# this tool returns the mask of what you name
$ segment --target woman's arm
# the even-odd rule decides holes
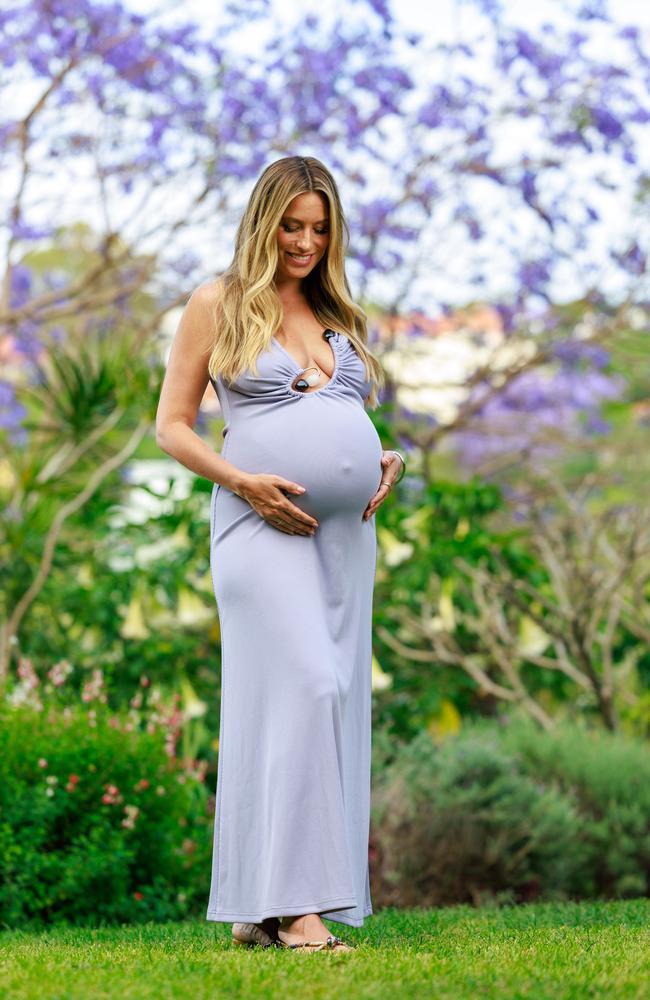
[[[213,340],[212,313],[220,292],[220,286],[213,282],[202,285],[195,289],[186,305],[174,337],[160,396],[156,417],[156,441],[159,447],[193,472],[227,488],[238,495],[246,474],[215,452],[193,429],[209,378],[207,364]]]

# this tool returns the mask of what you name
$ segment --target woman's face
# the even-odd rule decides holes
[[[278,266],[275,278],[282,280],[301,278],[308,274],[318,263],[325,254],[329,241],[329,218],[327,200],[317,192],[308,192],[295,196],[284,211],[278,230]]]

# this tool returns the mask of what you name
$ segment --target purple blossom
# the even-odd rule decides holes
[[[623,127],[621,123],[610,111],[605,108],[599,107],[593,107],[591,110],[592,121],[597,130],[608,139],[618,139],[623,133]]]
[[[0,431],[5,431],[11,443],[15,445],[23,444],[26,439],[26,434],[22,423],[27,415],[26,407],[16,399],[14,386],[9,381],[0,381]]]
[[[390,24],[393,19],[388,3],[384,0],[367,0],[369,5],[386,24]]]
[[[575,339],[570,339],[563,341],[558,341],[551,347],[551,354],[568,367],[575,368],[581,365],[589,364],[598,369],[604,368],[610,362],[610,352],[600,344],[586,342]]]
[[[521,286],[525,289],[538,293],[542,291],[544,285],[550,281],[549,259],[540,258],[536,260],[522,261],[518,270]]]
[[[514,321],[518,313],[516,308],[509,306],[504,303],[495,303],[494,306],[501,318],[504,333],[511,333],[516,329],[516,325]]]
[[[612,250],[611,254],[612,258],[630,273],[638,275],[645,273],[647,266],[647,256],[638,243],[635,240],[623,254]]]
[[[589,435],[608,434],[612,428],[611,422],[606,420],[596,413],[588,413],[585,425],[585,430]]]
[[[383,228],[387,217],[394,208],[394,203],[392,199],[388,198],[377,198],[363,205],[361,212],[361,220],[365,233],[374,233]]]
[[[39,226],[32,225],[20,220],[11,221],[9,228],[13,239],[33,240],[50,237],[54,234],[54,226]]]
[[[444,115],[441,107],[435,97],[428,104],[423,106],[419,111],[417,120],[419,124],[423,125],[429,128],[436,128],[440,126],[444,123]]]
[[[6,121],[0,125],[0,143],[3,147],[18,135],[18,122],[14,121]]]
[[[525,170],[522,177],[521,184],[522,195],[527,202],[530,202],[537,198],[537,193],[534,174],[529,170]]]
[[[171,124],[171,120],[169,115],[156,115],[149,118],[149,124],[150,128],[149,139],[150,143],[155,146],[159,145],[161,139]]]
[[[199,257],[194,253],[190,251],[186,251],[172,261],[172,265],[176,273],[186,278],[199,268],[201,262]]]
[[[522,30],[516,30],[514,34],[514,46],[517,54],[535,67],[539,74],[545,77],[550,77],[563,68],[564,58],[563,53],[551,51],[545,48],[528,34]]]
[[[576,129],[565,128],[554,133],[551,137],[554,144],[559,147],[564,147],[573,146],[577,144],[585,144],[585,141],[581,132]]]
[[[581,19],[588,20],[608,20],[607,11],[607,0],[588,0],[584,2],[578,10],[578,15]]]
[[[20,353],[30,358],[36,358],[43,352],[43,345],[40,338],[41,327],[38,323],[30,319],[23,319],[17,326],[14,334],[15,338],[15,349]]]
[[[18,309],[29,300],[32,287],[32,273],[31,269],[21,264],[16,264],[11,268],[10,283],[10,293],[9,304],[11,309]]]
[[[603,400],[621,397],[627,382],[620,376],[607,376],[599,371],[577,369],[563,364],[559,370],[550,374],[535,370],[526,371],[509,383],[501,393],[489,399],[476,414],[471,425],[454,435],[460,461],[468,466],[481,467],[491,456],[523,454],[534,460],[542,460],[560,453],[563,446],[558,431],[568,438],[607,432],[608,426],[598,413]],[[572,360],[569,345],[558,345],[560,357]],[[479,386],[470,393],[470,402],[481,397],[485,389]],[[597,364],[605,359],[594,354]],[[589,358],[586,350],[583,356]]]

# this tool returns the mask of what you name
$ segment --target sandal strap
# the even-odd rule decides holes
[[[346,944],[342,939],[336,936],[330,935],[326,941],[306,941],[292,944],[288,947],[293,948],[310,947],[317,951],[329,948],[334,949],[337,944]]]

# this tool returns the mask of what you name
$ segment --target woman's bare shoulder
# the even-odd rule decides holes
[[[202,283],[195,288],[188,297],[181,322],[181,330],[187,329],[195,339],[199,339],[205,347],[213,346],[216,329],[215,322],[216,307],[221,300],[223,289],[223,281],[220,277]]]
[[[206,281],[196,287],[191,293],[190,298],[194,304],[208,308],[215,306],[220,300],[223,293],[224,285],[224,280],[221,276]]]
[[[221,290],[221,279],[212,279],[197,286],[189,295],[183,308],[175,339],[180,344],[180,350],[194,352],[197,348],[201,357],[214,347],[216,333],[215,308],[220,300]]]

